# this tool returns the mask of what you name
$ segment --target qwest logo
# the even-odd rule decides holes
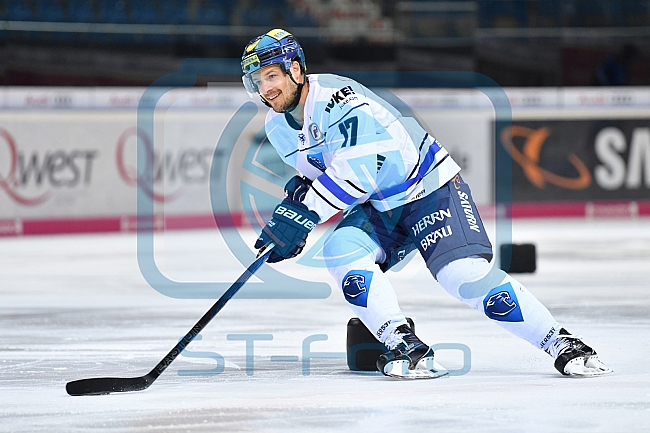
[[[51,188],[74,188],[81,184],[87,185],[91,184],[93,164],[94,160],[100,153],[95,150],[82,150],[78,149],[68,150],[35,150],[28,154],[18,150],[14,138],[5,130],[0,127],[0,145],[4,144],[8,153],[8,158],[3,160],[9,161],[8,171],[4,175],[0,174],[0,187],[13,201],[26,206],[34,206],[44,202],[52,195]],[[27,196],[26,189],[39,191],[38,195],[31,197]],[[44,188],[48,189],[44,192],[40,192]]]
[[[204,149],[188,148],[176,152],[168,151],[163,154],[154,151],[153,145],[148,135],[134,127],[128,129],[119,137],[116,152],[116,164],[120,176],[127,185],[138,186],[138,175],[144,180],[140,185],[148,196],[157,202],[171,201],[180,195],[182,185],[206,183],[209,181],[212,153],[211,149]],[[128,143],[139,141],[139,143],[132,145],[131,156],[135,162],[135,151],[137,144],[142,144],[145,156],[144,173],[138,173],[134,164],[130,166],[126,155]],[[171,193],[163,194],[156,192],[154,188],[163,185],[174,188]]]

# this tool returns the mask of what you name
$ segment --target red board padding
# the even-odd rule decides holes
[[[596,201],[592,202],[553,202],[531,203],[512,203],[510,216],[514,218],[541,218],[564,217],[610,218],[630,218],[650,215],[650,201]]]
[[[82,219],[54,219],[32,220],[22,220],[22,227],[23,234],[44,234],[67,233],[107,232],[120,231],[120,220],[116,218],[84,218]]]
[[[8,219],[0,220],[0,236],[9,236],[78,233],[92,233],[130,231],[137,231],[137,216],[124,216],[122,217],[92,218],[64,218],[42,219]],[[154,230],[167,230],[213,228],[220,227],[242,227],[245,217],[241,214],[227,214],[214,216],[209,214],[204,215],[162,216],[154,216],[153,221]]]
[[[514,218],[542,218],[565,217],[592,218],[630,218],[650,216],[650,201],[629,201],[607,202],[558,202],[514,203],[507,210],[508,215]],[[13,236],[41,234],[90,233],[128,231],[135,231],[137,227],[137,216],[124,216],[122,217],[92,218],[23,219],[6,219],[0,220],[0,236]],[[155,216],[153,222],[155,230],[166,230],[237,227],[241,227],[247,223],[244,213],[215,215],[205,214],[197,215],[165,216],[159,215]],[[494,213],[494,207],[490,206],[482,209],[482,216],[488,220]]]

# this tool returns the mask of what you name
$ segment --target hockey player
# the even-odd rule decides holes
[[[379,357],[377,367],[385,375],[410,378],[438,377],[447,373],[433,360],[434,352],[413,333],[400,309],[394,290],[384,273],[417,247],[433,277],[453,296],[487,316],[490,320],[552,356],[557,370],[563,375],[592,376],[610,372],[590,346],[564,329],[551,314],[523,285],[503,271],[491,265],[492,249],[468,186],[459,174],[460,168],[436,139],[428,134],[415,119],[404,117],[397,110],[364,86],[348,78],[329,74],[307,75],[303,50],[291,33],[276,28],[252,40],[245,48],[242,58],[243,84],[251,96],[259,96],[270,109],[266,118],[265,129],[269,140],[283,160],[302,174],[291,179],[285,187],[286,198],[278,205],[254,246],[259,249],[273,241],[276,245],[268,261],[272,263],[297,256],[303,250],[308,233],[317,225],[344,211],[344,218],[325,242],[323,253],[327,267],[353,311],[376,337],[391,350]]]

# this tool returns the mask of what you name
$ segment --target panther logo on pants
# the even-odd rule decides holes
[[[516,308],[517,304],[511,300],[509,293],[506,291],[502,291],[493,295],[487,300],[486,305],[486,309],[490,311],[490,314],[501,316],[504,316],[508,314]]]
[[[516,322],[524,321],[518,301],[511,283],[506,283],[491,290],[483,300],[485,314],[491,319],[499,321]]]
[[[363,293],[366,293],[367,291],[365,284],[365,277],[361,275],[349,275],[343,283],[343,290],[346,296],[354,298],[357,297]]]
[[[372,278],[372,272],[368,271],[349,271],[343,280],[342,285],[342,289],[346,300],[352,304],[363,307],[367,307],[367,299],[370,282]]]

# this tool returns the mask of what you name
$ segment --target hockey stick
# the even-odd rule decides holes
[[[131,378],[93,378],[77,380],[67,383],[66,388],[67,393],[72,396],[89,395],[99,395],[120,392],[140,391],[148,388],[164,371],[184,349],[203,329],[261,266],[268,258],[275,244],[271,243],[261,249],[257,258],[246,270],[178,343],[149,373],[143,376]]]

